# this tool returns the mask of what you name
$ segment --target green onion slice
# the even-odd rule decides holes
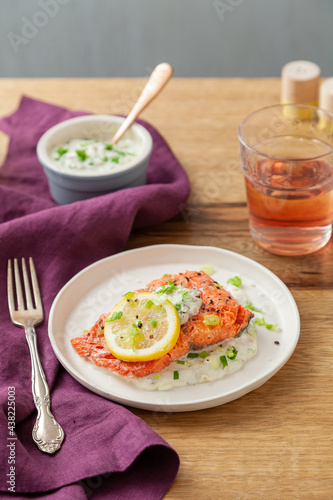
[[[277,324],[266,324],[266,329],[272,330],[274,331],[278,331],[279,329],[279,325]]]
[[[216,315],[205,315],[204,318],[203,323],[206,324],[204,325],[215,326],[219,324],[219,317]]]
[[[184,290],[186,291],[182,291],[181,293],[182,299],[182,301],[185,301],[187,298],[193,300],[193,298],[188,291]]]
[[[89,158],[89,157],[86,152],[85,150],[76,150],[76,153],[78,157],[82,162]]]
[[[57,159],[58,160],[65,154],[68,152],[68,148],[64,148],[60,147],[57,150],[57,152],[59,156]]]
[[[203,351],[199,353],[199,357],[203,358],[203,359],[209,356],[209,354],[205,351]]]
[[[221,366],[221,362],[219,358],[217,357],[213,357],[211,360],[211,364],[213,368],[213,369],[217,369]]]
[[[123,312],[119,311],[120,312],[114,311],[111,317],[109,317],[105,318],[104,322],[109,322],[113,321],[118,320],[122,317],[122,313]]]
[[[174,380],[178,380],[179,378],[179,372],[178,371],[174,371],[173,374],[173,378]]]
[[[227,284],[231,284],[237,287],[239,287],[242,283],[241,279],[237,276],[234,276],[234,277],[227,280]]]
[[[237,351],[235,347],[231,347],[233,348],[228,348],[226,352],[226,355],[228,359],[232,360],[236,359],[238,351]]]
[[[249,303],[247,303],[244,307],[252,311],[257,312],[262,312],[262,308],[258,308],[254,306],[253,305],[251,302]]]
[[[228,367],[228,364],[227,359],[225,355],[221,355],[223,356],[220,356],[220,360],[223,367],[224,369],[227,365]]]
[[[175,284],[168,280],[169,284],[169,286],[165,285],[161,286],[161,287],[158,291],[157,289],[157,293],[162,294],[169,294],[173,292],[176,288]]]
[[[214,266],[211,264],[207,263],[207,264],[202,265],[200,269],[200,271],[202,271],[209,275],[211,275],[214,271]]]

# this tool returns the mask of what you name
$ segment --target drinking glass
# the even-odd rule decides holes
[[[240,125],[238,131],[241,154],[241,166],[245,178],[250,230],[255,241],[262,247],[272,253],[292,256],[309,254],[323,247],[330,239],[332,232],[333,210],[333,114],[314,106],[290,104],[270,106],[256,111],[246,117]]]

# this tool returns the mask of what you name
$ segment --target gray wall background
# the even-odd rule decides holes
[[[0,0],[1,13],[0,22],[0,77],[146,77],[158,62],[167,61],[173,65],[176,77],[238,77],[279,76],[283,65],[291,60],[304,59],[316,62],[322,69],[323,76],[333,76],[333,0]]]

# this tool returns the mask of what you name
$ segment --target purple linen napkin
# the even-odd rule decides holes
[[[29,493],[29,498],[74,499],[88,498],[105,499],[132,498],[145,500],[162,498],[174,480],[179,466],[178,455],[162,438],[128,410],[85,389],[60,367],[51,347],[47,333],[48,314],[55,296],[63,285],[76,273],[93,262],[122,250],[133,227],[141,227],[161,222],[175,216],[189,195],[189,184],[186,174],[163,139],[153,127],[142,121],[153,137],[154,145],[149,167],[147,185],[123,190],[99,197],[62,206],[55,205],[50,196],[46,178],[36,156],[36,146],[40,137],[48,128],[61,121],[84,113],[75,112],[24,97],[15,113],[0,121],[0,128],[10,136],[9,150],[5,163],[0,169],[0,306],[2,358],[0,368],[1,429],[0,490],[3,496],[10,495],[10,465],[14,465],[16,498],[22,498]],[[32,441],[31,434],[36,415],[31,392],[31,367],[29,353],[23,330],[19,330],[10,322],[6,293],[6,272],[7,258],[33,257],[36,266],[44,304],[45,322],[37,328],[38,349],[51,392],[52,412],[64,429],[66,437],[60,451],[50,456],[41,452]],[[16,439],[10,436],[8,428],[8,387],[15,388],[15,409]]]

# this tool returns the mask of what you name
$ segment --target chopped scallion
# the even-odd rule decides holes
[[[200,354],[191,352],[187,354],[187,358],[196,358],[200,356],[198,355]]]
[[[78,157],[82,162],[89,158],[89,157],[86,152],[85,150],[76,150],[76,153]]]
[[[249,303],[247,303],[244,307],[252,311],[257,312],[262,312],[262,308],[258,308],[254,306],[253,305],[251,302]]]
[[[138,329],[137,325],[133,324],[132,327],[129,328],[127,332],[127,335],[130,337],[132,337],[136,335]]]
[[[237,276],[234,276],[234,277],[227,280],[227,284],[231,284],[237,287],[239,287],[242,283],[241,279]]]
[[[221,355],[223,356],[220,356],[220,360],[223,367],[224,369],[227,365],[228,367],[228,364],[227,359],[225,355]]]
[[[204,319],[203,322],[205,325],[214,326],[218,325],[219,323],[219,317],[216,315],[204,315]]]
[[[185,365],[185,361],[183,360],[177,360],[177,364],[184,365]]]
[[[277,324],[266,324],[266,329],[272,330],[274,331],[278,331],[279,329],[279,325]]]
[[[217,357],[213,357],[211,360],[211,364],[214,369],[218,369],[221,365],[221,362],[219,358]]]
[[[193,300],[193,298],[188,291],[184,290],[186,291],[182,291],[181,293],[182,297],[182,301],[185,301],[187,298]]]
[[[199,357],[203,358],[203,359],[209,356],[209,354],[205,351],[203,351],[199,353]]]
[[[265,325],[265,320],[262,316],[262,318],[255,318],[255,323],[260,326],[261,326]]]
[[[68,152],[68,148],[64,148],[60,147],[57,150],[57,152],[59,156],[57,159],[58,160],[65,154]]]
[[[204,264],[200,269],[200,271],[202,271],[209,275],[211,275],[214,271],[214,266],[211,264]]]
[[[157,324],[157,321],[155,320],[151,320],[150,325],[154,328],[156,328]]]
[[[173,292],[176,288],[176,287],[169,279],[169,286],[165,285],[161,286],[159,290],[157,290],[157,293],[162,294],[169,294]]]
[[[228,359],[232,360],[236,359],[238,351],[237,351],[235,347],[231,347],[233,348],[228,348],[226,352],[226,355]]]
[[[179,372],[178,371],[174,371],[173,374],[173,378],[174,380],[178,380],[179,378]]]
[[[121,318],[122,317],[122,313],[123,312],[119,311],[120,312],[114,311],[111,317],[109,317],[105,318],[104,322],[109,322],[117,320]]]

